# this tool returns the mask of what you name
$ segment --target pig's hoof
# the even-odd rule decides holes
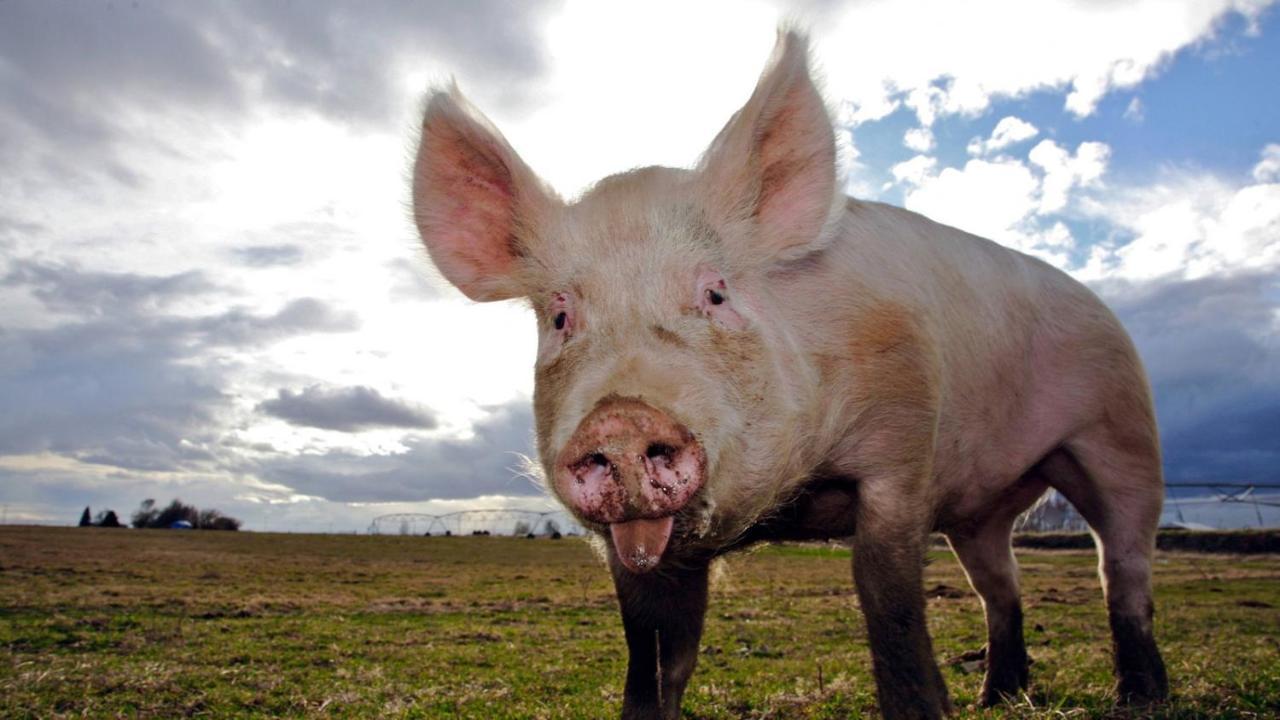
[[[1168,686],[1166,677],[1153,674],[1141,673],[1133,673],[1122,678],[1117,685],[1116,691],[1121,703],[1133,705],[1145,705],[1162,702],[1168,698]]]

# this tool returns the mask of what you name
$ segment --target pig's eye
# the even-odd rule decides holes
[[[569,292],[557,292],[552,298],[547,311],[551,319],[554,330],[565,338],[572,334],[575,328],[575,298]]]
[[[746,321],[730,301],[724,277],[714,270],[704,267],[697,276],[698,297],[697,306],[703,315],[720,327],[731,330],[741,330],[747,327]],[[740,303],[742,296],[735,296]]]
[[[539,319],[539,362],[549,362],[565,344],[571,341],[576,332],[580,328],[581,316],[578,312],[575,296],[569,291],[554,293],[542,310],[545,314]],[[543,329],[542,323],[547,321],[542,318],[550,319],[550,328]]]

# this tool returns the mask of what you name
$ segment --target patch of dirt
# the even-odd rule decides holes
[[[930,599],[957,599],[969,597],[970,593],[967,591],[956,587],[944,584],[938,584],[925,592],[926,597]]]

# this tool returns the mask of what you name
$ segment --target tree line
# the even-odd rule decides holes
[[[235,531],[240,529],[241,521],[212,508],[202,509],[186,504],[175,498],[167,506],[159,507],[154,499],[145,499],[131,516],[130,523],[134,528],[159,528],[184,527],[181,523],[185,523],[193,529],[201,529]],[[115,527],[124,527],[114,510],[101,510],[96,516],[92,515],[90,507],[85,507],[78,526]]]

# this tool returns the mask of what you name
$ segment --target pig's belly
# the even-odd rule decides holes
[[[979,527],[989,520],[1022,512],[1044,493],[1048,486],[1036,469],[1039,463],[1057,448],[1060,441],[1046,438],[1027,444],[1025,438],[1020,438],[1021,442],[1008,442],[1000,446],[989,447],[962,458],[949,458],[940,453],[935,466],[933,501],[934,529],[943,532],[961,532]]]
[[[850,537],[854,534],[857,505],[857,481],[848,478],[820,476],[807,483],[797,495],[765,519],[753,526],[721,552],[726,552],[760,542],[790,540],[821,540]]]
[[[1021,431],[976,433],[955,444],[940,442],[935,457],[932,499],[934,520],[932,529],[946,533],[971,531],[990,518],[1023,511],[1044,493],[1048,486],[1035,467],[1061,444],[1060,431],[1046,424],[1020,424]],[[855,533],[859,479],[852,477],[823,474],[820,470],[792,499],[752,527],[722,552],[726,552],[759,542],[789,540],[820,540],[851,537]],[[947,452],[944,448],[963,448],[969,452]]]

